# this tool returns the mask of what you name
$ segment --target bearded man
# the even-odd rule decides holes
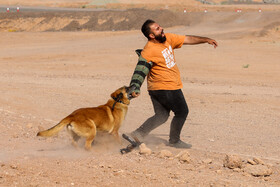
[[[132,137],[139,139],[142,139],[146,136],[153,130],[162,124],[166,122],[171,110],[175,114],[171,122],[168,145],[177,148],[189,148],[192,146],[182,141],[180,137],[181,131],[189,112],[188,107],[181,89],[183,87],[180,76],[180,73],[175,60],[174,53],[174,49],[181,48],[182,45],[191,45],[205,43],[212,45],[216,48],[218,44],[215,40],[205,37],[186,35],[180,35],[169,33],[165,33],[162,27],[153,20],[146,20],[142,27],[141,31],[148,40],[143,50],[136,50],[139,56],[139,60],[131,80],[130,85],[134,84],[137,88],[132,96],[137,98],[140,94],[140,88],[147,74],[147,80],[148,90],[154,109],[155,114],[144,122],[141,126],[131,133]]]

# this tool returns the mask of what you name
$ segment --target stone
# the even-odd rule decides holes
[[[251,175],[256,177],[265,176],[269,176],[273,173],[272,169],[265,165],[249,165],[243,170],[247,173],[251,174]]]
[[[263,161],[260,159],[255,157],[254,156],[253,161],[257,164],[265,165],[264,161]]]
[[[163,158],[169,158],[173,156],[173,155],[170,151],[166,150],[161,150],[158,155],[158,157]]]
[[[212,159],[209,158],[207,159],[202,160],[202,163],[207,164],[211,164],[212,163]]]
[[[175,158],[177,158],[181,161],[186,163],[190,163],[191,161],[190,155],[188,151],[181,151],[180,153],[175,156]]]
[[[224,167],[226,167],[230,169],[238,168],[242,168],[242,160],[239,156],[235,155],[226,155],[225,159],[224,160]]]
[[[145,155],[151,155],[152,154],[152,150],[149,148],[143,143],[139,146],[139,150],[140,149],[139,153]]]
[[[175,157],[176,158],[178,158],[182,156],[182,155],[186,155],[190,156],[189,152],[187,151],[182,151],[178,153]]]
[[[251,159],[248,159],[247,162],[248,163],[252,165],[257,165],[257,163]]]

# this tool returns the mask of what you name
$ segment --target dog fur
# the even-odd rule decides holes
[[[131,94],[135,88],[135,86],[125,87],[125,86],[118,89],[110,95],[111,97],[106,104],[91,108],[83,108],[76,110],[69,115],[63,119],[56,125],[47,130],[38,132],[36,136],[48,137],[52,136],[56,134],[66,126],[68,131],[72,137],[72,144],[77,147],[77,141],[82,137],[86,137],[85,149],[89,150],[91,149],[91,145],[96,135],[97,131],[107,132],[111,134],[120,142],[118,131],[126,115],[128,108],[129,103],[130,105]]]

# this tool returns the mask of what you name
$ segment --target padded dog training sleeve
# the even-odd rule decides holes
[[[149,72],[152,66],[152,62],[147,62],[147,60],[142,57],[141,54],[142,49],[138,49],[135,51],[139,57],[138,62],[135,69],[131,79],[130,86],[133,85],[135,85],[136,86],[135,93],[140,93],[140,89],[143,82],[144,82],[145,78]]]

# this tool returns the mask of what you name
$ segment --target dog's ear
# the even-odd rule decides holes
[[[123,98],[123,93],[121,92],[115,92],[111,94],[111,96],[114,100],[118,101]]]
[[[111,94],[111,98],[114,98],[112,99],[116,98],[118,93],[116,91]]]

